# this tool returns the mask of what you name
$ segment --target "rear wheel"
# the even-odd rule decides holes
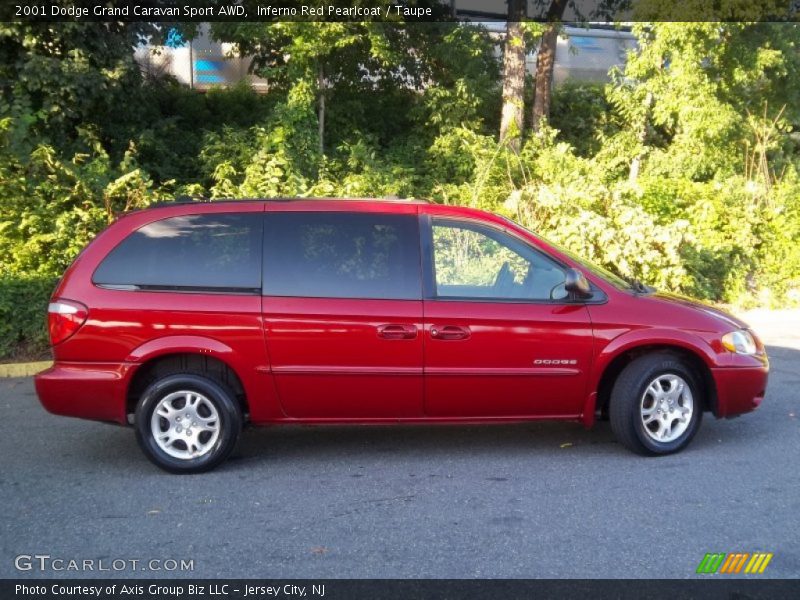
[[[622,370],[613,387],[609,405],[611,426],[618,440],[633,452],[649,455],[661,455],[676,452],[684,448],[696,434],[702,420],[702,400],[701,389],[692,368],[681,358],[667,353],[657,353],[636,358]]]
[[[137,440],[145,455],[155,464],[161,468],[174,473],[194,473],[210,470],[226,459],[236,446],[242,427],[242,413],[234,393],[223,383],[192,372],[165,376],[151,383],[143,393],[137,405],[135,423]]]

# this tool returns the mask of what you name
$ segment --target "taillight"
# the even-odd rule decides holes
[[[88,316],[88,308],[80,303],[68,300],[59,300],[49,303],[48,310],[48,318],[50,339],[52,345],[56,345],[64,341],[76,333],[86,320]]]

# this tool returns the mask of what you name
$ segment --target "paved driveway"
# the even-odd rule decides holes
[[[678,455],[648,460],[629,453],[614,441],[607,422],[588,432],[573,424],[535,424],[476,427],[289,428],[247,430],[239,455],[211,474],[179,477],[162,473],[142,458],[129,429],[50,416],[38,405],[30,379],[0,379],[0,524],[0,577],[15,577],[14,557],[21,554],[48,554],[55,558],[99,561],[193,559],[194,577],[690,577],[706,552],[769,551],[775,555],[764,576],[798,577],[800,567],[800,326],[794,327],[784,318],[766,313],[752,317],[771,343],[772,371],[768,396],[759,412],[726,422],[707,418],[690,448]],[[163,576],[171,573],[142,571],[140,562],[133,571],[126,567],[119,575]],[[83,576],[92,574],[67,572],[60,576]]]

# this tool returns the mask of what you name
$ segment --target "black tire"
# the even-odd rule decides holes
[[[135,428],[137,441],[140,447],[149,460],[159,467],[172,473],[197,473],[211,470],[225,460],[237,446],[243,424],[242,412],[235,395],[225,383],[194,373],[178,373],[164,376],[154,381],[145,389],[138,402],[135,414]],[[217,439],[212,443],[207,443],[203,454],[196,457],[174,457],[163,449],[156,440],[152,425],[153,412],[168,395],[184,391],[199,394],[212,405],[216,411],[218,419],[213,419],[211,424],[217,423]],[[189,450],[185,441],[177,439],[169,449],[175,451],[181,451],[180,443]],[[210,415],[208,405],[197,410],[198,416],[203,408]],[[211,442],[211,433],[205,440]]]
[[[652,456],[670,454],[681,450],[688,445],[700,427],[704,408],[702,388],[698,382],[698,377],[687,362],[674,354],[660,352],[642,356],[635,359],[625,367],[616,380],[612,390],[609,405],[611,427],[618,441],[627,448],[639,454]],[[642,415],[642,408],[645,394],[650,384],[660,377],[668,377],[675,374],[682,379],[690,390],[693,401],[693,410],[687,427],[677,438],[663,442],[656,440],[646,429]],[[656,403],[650,395],[646,401],[656,407]]]

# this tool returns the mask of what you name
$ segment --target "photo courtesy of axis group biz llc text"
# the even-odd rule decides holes
[[[113,583],[96,582],[74,583],[63,582],[46,585],[38,584],[15,584],[15,594],[20,597],[33,597],[49,595],[75,597],[113,597],[118,594],[122,597],[163,597],[170,598],[191,597],[222,597],[239,594],[243,597],[325,597],[325,584],[313,585],[309,588],[303,585],[288,584],[276,585],[256,585],[242,579],[242,583],[224,582],[207,584],[201,583],[168,582],[160,584],[154,584],[145,582]]]
[[[26,600],[451,599],[786,599],[800,595],[799,482],[796,458],[800,451],[800,4],[786,0],[352,0],[14,0],[0,4],[0,506],[0,598]]]

